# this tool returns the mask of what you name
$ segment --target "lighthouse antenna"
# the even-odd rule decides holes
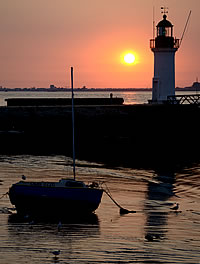
[[[179,47],[180,47],[184,36],[185,32],[187,28],[187,27],[191,14],[192,11],[190,10],[186,23],[183,31],[182,36],[180,40],[180,44]]]
[[[153,40],[155,37],[155,6],[153,6]]]

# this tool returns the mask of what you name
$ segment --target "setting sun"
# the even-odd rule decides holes
[[[124,57],[124,61],[129,64],[130,64],[134,63],[135,59],[135,58],[134,54],[130,53],[127,53]]]

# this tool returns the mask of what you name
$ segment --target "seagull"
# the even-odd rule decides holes
[[[60,250],[54,250],[56,251],[51,251],[51,252],[55,257],[55,258],[60,254]]]
[[[24,175],[22,175],[22,180],[26,180],[26,176]]]
[[[175,211],[177,211],[179,207],[179,203],[175,203],[173,207],[169,208]]]

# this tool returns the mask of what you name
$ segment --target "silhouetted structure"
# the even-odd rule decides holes
[[[166,101],[168,96],[175,95],[175,53],[179,47],[179,40],[173,37],[173,26],[170,21],[166,19],[167,17],[164,11],[163,20],[158,23],[156,27],[157,29],[157,34],[155,39],[150,40],[150,47],[154,54],[154,74],[152,88],[152,103],[162,103]]]

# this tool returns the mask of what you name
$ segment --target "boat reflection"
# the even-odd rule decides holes
[[[57,219],[52,219],[38,218],[34,220],[22,218],[16,214],[13,214],[8,216],[8,228],[9,236],[14,240],[16,244],[23,241],[27,243],[30,239],[30,242],[38,239],[42,237],[43,240],[47,238],[47,241],[53,237],[61,240],[65,237],[65,242],[73,240],[74,237],[76,241],[77,240],[86,239],[90,237],[97,236],[100,234],[100,229],[98,216],[96,214],[92,214],[89,216],[76,219],[71,218],[60,221]]]
[[[13,213],[9,215],[8,219],[8,223],[24,223],[33,221],[36,223],[52,223],[52,224],[60,222],[62,219],[62,223],[69,224],[92,224],[97,225],[99,224],[99,220],[97,215],[94,213],[93,213],[86,215],[68,215],[65,217],[63,217],[63,215],[61,220],[59,217],[54,216],[49,217],[47,214],[47,216],[43,215],[38,216],[34,216],[34,218],[32,218],[28,215],[24,216],[20,214],[14,213]]]

